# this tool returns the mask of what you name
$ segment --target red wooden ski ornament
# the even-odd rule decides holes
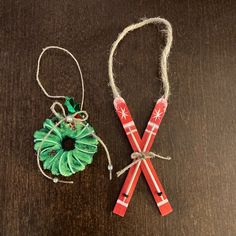
[[[166,196],[163,188],[151,163],[150,159],[145,159],[130,168],[130,169],[115,206],[113,212],[114,213],[121,216],[124,216],[129,203],[131,199],[136,185],[141,172],[143,172],[160,212],[163,216],[168,214],[173,210]],[[114,101],[114,106],[122,124],[134,152],[148,152],[152,145],[160,124],[165,112],[167,104],[166,100],[162,98],[158,100],[156,104],[150,119],[148,123],[142,139],[140,137],[134,122],[129,111],[128,107],[123,98],[117,97]]]
[[[157,17],[155,18],[150,18],[129,26],[124,29],[113,44],[111,48],[108,64],[109,79],[114,98],[114,106],[123,127],[134,152],[131,155],[133,162],[117,173],[119,175],[123,174],[127,169],[129,171],[113,211],[116,215],[124,216],[133,194],[141,172],[143,173],[145,177],[161,215],[164,216],[172,212],[172,208],[168,200],[164,190],[154,169],[150,158],[157,157],[164,159],[168,159],[170,158],[165,158],[150,151],[167,107],[167,101],[170,93],[170,89],[167,72],[167,61],[172,43],[172,28],[170,23],[166,20],[162,18]],[[134,30],[149,24],[160,24],[158,23],[164,24],[165,28],[163,31],[166,37],[166,45],[162,52],[160,63],[160,72],[163,85],[164,95],[156,103],[142,138],[140,136],[125,101],[121,96],[119,90],[116,85],[113,73],[113,59],[115,51],[119,44],[128,33]]]

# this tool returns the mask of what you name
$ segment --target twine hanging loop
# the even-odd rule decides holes
[[[167,63],[173,39],[172,32],[172,27],[170,23],[170,22],[163,18],[158,17],[154,17],[154,18],[143,19],[142,21],[135,24],[130,25],[123,30],[118,36],[116,40],[112,45],[110,52],[108,63],[108,73],[109,77],[110,85],[111,86],[114,98],[120,96],[120,91],[115,82],[113,68],[113,61],[115,52],[117,48],[120,43],[128,33],[145,26],[151,24],[163,24],[165,27],[165,29],[161,31],[163,32],[166,38],[166,44],[162,52],[160,63],[161,73],[161,78],[163,85],[164,93],[164,97],[167,101],[170,94],[170,87],[168,77],[168,72],[167,74],[168,67]]]

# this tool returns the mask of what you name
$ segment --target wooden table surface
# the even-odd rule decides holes
[[[117,235],[154,236],[163,235],[168,236],[183,235],[206,236],[210,235],[225,236],[236,236],[236,208],[235,204],[236,188],[235,156],[236,148],[236,81],[235,14],[236,6],[235,1],[195,1],[123,0],[43,1],[33,1],[6,0],[0,2],[0,130],[1,134],[0,155],[0,236],[66,235],[95,236]],[[115,172],[130,163],[130,155],[132,151],[113,108],[111,90],[108,84],[107,62],[111,45],[123,28],[141,18],[162,16],[172,22],[174,42],[169,61],[169,76],[171,87],[171,95],[167,112],[152,149],[159,154],[172,156],[169,162],[156,159],[152,161],[164,186],[174,210],[168,217],[161,217],[149,191],[145,179],[141,176],[125,217],[121,218],[111,213],[126,175],[109,182],[107,174],[107,163],[104,150],[100,147],[92,165],[83,172],[74,176],[75,185],[54,184],[43,177],[38,170],[33,145],[33,132],[41,127],[43,122],[50,114],[50,106],[53,101],[45,97],[37,85],[35,78],[37,59],[43,47],[50,45],[57,45],[67,48],[77,57],[81,65],[85,81],[85,108],[90,115],[90,122],[109,147]],[[143,131],[155,101],[162,94],[159,73],[160,48],[164,46],[163,35],[157,31],[158,27],[148,26],[127,36],[117,51],[114,68],[118,85],[127,101],[139,130]],[[81,100],[81,85],[76,67],[68,56],[58,51],[50,51],[43,57],[40,79],[51,94],[74,96],[77,100]]]

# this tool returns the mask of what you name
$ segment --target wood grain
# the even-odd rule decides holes
[[[0,2],[0,131],[1,135],[0,154],[0,235],[6,236],[63,235],[98,236],[115,235],[176,236],[191,235],[206,236],[210,235],[229,236],[236,235],[235,217],[236,175],[235,169],[236,135],[236,83],[235,14],[236,6],[235,1],[206,0],[202,1],[116,0],[46,1],[29,1],[9,0]],[[101,148],[95,158],[94,163],[83,172],[74,177],[75,185],[54,185],[39,174],[33,149],[33,132],[41,127],[43,120],[50,115],[49,108],[52,101],[44,97],[35,80],[37,58],[43,47],[50,45],[57,45],[65,47],[75,55],[81,64],[85,80],[86,92],[85,108],[90,115],[90,121],[107,144],[110,150],[116,170],[121,169],[130,162],[131,149],[113,108],[111,91],[108,86],[107,61],[111,44],[123,28],[144,16],[148,17],[159,16],[165,17],[172,23],[174,32],[174,43],[169,62],[169,74],[172,94],[169,107],[152,150],[160,154],[173,156],[173,160],[169,162],[157,160],[153,161],[174,209],[172,214],[164,218],[160,216],[144,179],[140,179],[125,218],[120,218],[111,214],[115,202],[125,177],[115,179],[110,183],[107,177],[105,152]],[[155,101],[161,94],[161,84],[157,75],[159,71],[158,60],[164,42],[162,36],[153,25],[131,33],[120,46],[115,59],[115,71],[118,84],[129,106],[139,130],[143,131]],[[60,52],[48,52],[42,63],[41,78],[42,82],[51,93],[75,96],[79,101],[81,94],[81,88],[76,68],[71,59]]]

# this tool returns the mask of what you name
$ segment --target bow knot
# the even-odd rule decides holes
[[[133,166],[137,164],[139,162],[143,160],[154,158],[157,158],[155,157],[165,160],[171,160],[171,157],[167,156],[167,157],[162,156],[158,154],[156,154],[153,152],[133,152],[131,155],[131,160],[132,158],[133,162],[125,167],[121,170],[116,173],[118,178],[120,176]]]
[[[156,154],[152,152],[133,152],[131,155],[131,159],[135,160],[136,159],[142,159],[153,158],[158,154]]]
[[[88,114],[87,112],[82,110],[80,111],[75,112],[75,113],[70,115],[66,115],[65,109],[61,103],[56,101],[57,102],[54,102],[50,108],[52,112],[57,118],[65,120],[66,122],[73,123],[77,124],[86,121],[88,118]],[[55,109],[56,106],[59,106],[61,110],[62,113],[58,113]]]

